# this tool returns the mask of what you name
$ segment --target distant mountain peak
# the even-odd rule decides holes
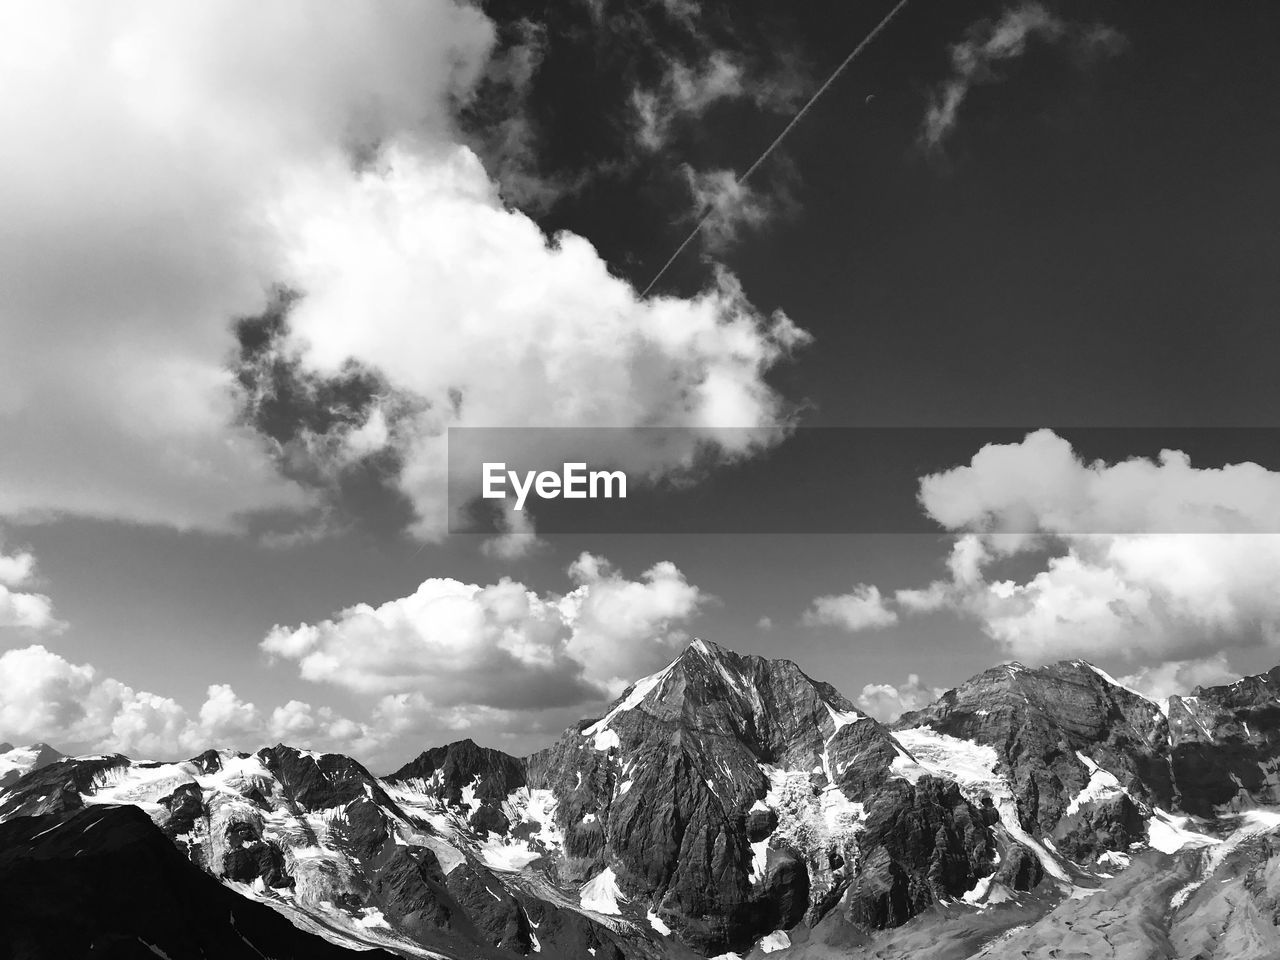
[[[6,742],[0,744],[0,790],[4,789],[15,782],[27,773],[47,766],[65,758],[62,753],[43,742],[34,743],[26,747],[16,747]]]

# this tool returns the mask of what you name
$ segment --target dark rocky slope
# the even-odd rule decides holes
[[[958,897],[992,869],[992,847],[981,813],[950,785],[894,779],[893,764],[903,753],[886,728],[858,712],[833,687],[809,678],[793,663],[739,655],[711,643],[696,641],[669,667],[629,689],[603,718],[568,731],[555,746],[529,759],[529,783],[551,789],[557,798],[557,821],[565,836],[564,873],[583,880],[609,870],[627,897],[647,903],[686,942],[705,953],[744,949],[758,938],[807,917],[817,919],[849,891],[850,911],[872,927],[900,922],[940,897]]]
[[[1156,704],[1080,660],[1031,669],[1012,663],[988,670],[889,727],[862,715],[842,695],[789,662],[744,656],[698,640],[663,670],[632,685],[601,717],[576,724],[547,749],[523,760],[464,741],[430,749],[382,780],[350,758],[277,746],[249,754],[213,750],[179,763],[135,763],[123,755],[56,760],[30,772],[0,794],[0,823],[15,830],[13,855],[41,847],[42,836],[17,825],[85,819],[132,838],[149,821],[176,858],[223,895],[275,912],[335,944],[451,958],[539,956],[567,960],[654,960],[734,952],[755,960],[768,948],[784,960],[806,957],[969,958],[1005,932],[1025,927],[1030,955],[1051,955],[1054,937],[1125,946],[1099,956],[1158,956],[1171,943],[1222,957],[1233,955],[1194,936],[1192,913],[1231,931],[1237,945],[1275,943],[1278,813],[1253,808],[1280,801],[1280,670]],[[1116,911],[1130,909],[1152,917],[1162,901],[1167,907],[1142,938],[1120,936]],[[121,857],[121,876],[160,869],[154,862],[125,866],[132,841],[100,849],[101,858]],[[93,820],[129,804],[150,815],[137,823]],[[84,930],[108,920],[87,909]]]
[[[1166,808],[1175,806],[1168,723],[1156,704],[1117,684],[1084,661],[1066,661],[1033,670],[1016,663],[994,667],[950,691],[925,709],[904,715],[893,725],[896,730],[927,726],[941,733],[993,747],[1012,778],[1021,824],[1028,830],[1050,833],[1064,817],[1071,800],[1088,785],[1092,772],[1080,754],[1118,778],[1136,799]]]
[[[300,930],[269,908],[233,893],[188,862],[142,811],[130,806],[100,806],[62,814],[16,818],[0,825],[0,957],[16,960],[66,960],[83,957],[153,960],[159,955],[174,960],[260,960],[265,956],[278,960],[391,960],[393,954],[378,950],[363,953],[345,949]]]

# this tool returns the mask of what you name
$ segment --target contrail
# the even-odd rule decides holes
[[[800,109],[772,142],[747,170],[737,178],[736,184],[741,185],[761,166],[817,101],[859,55],[890,23],[910,0],[900,0],[889,12],[863,39],[836,68],[828,78]],[[716,210],[709,205],[692,230],[641,293],[641,297],[645,297],[700,231]]]

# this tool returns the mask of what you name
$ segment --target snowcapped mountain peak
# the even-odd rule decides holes
[[[43,742],[37,742],[25,747],[16,747],[6,742],[0,744],[0,791],[33,770],[37,770],[64,758],[63,754]]]
[[[1019,923],[1064,904],[1087,903],[1098,885],[1154,869],[1150,857],[1213,849],[1187,876],[1205,877],[1223,863],[1265,854],[1264,835],[1280,828],[1280,814],[1252,808],[1280,804],[1280,670],[1171,699],[1166,712],[1083,659],[1032,667],[1000,663],[887,728],[791,661],[744,654],[695,638],[668,665],[628,686],[601,717],[571,726],[552,747],[520,759],[464,739],[429,749],[381,780],[352,758],[279,744],[250,753],[214,748],[182,762],[135,761],[121,755],[56,759],[0,793],[0,829],[23,820],[20,842],[75,861],[79,832],[113,830],[129,845],[172,844],[192,870],[346,948],[384,947],[408,957],[551,956],[575,960],[655,960],[676,943],[703,955],[757,956],[757,949],[800,950],[779,931],[853,925],[859,938],[879,936],[915,918],[931,930],[958,914],[991,922],[1006,902]],[[30,762],[43,746],[0,751],[0,760]],[[1181,890],[1175,909],[1197,904],[1196,879]]]
[[[722,649],[700,638],[694,638],[687,648],[687,651],[695,651],[707,655],[713,655],[713,651]]]

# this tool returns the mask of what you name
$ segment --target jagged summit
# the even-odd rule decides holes
[[[43,742],[37,742],[25,747],[16,747],[9,743],[0,743],[0,790],[6,788],[31,771],[40,769],[64,758],[64,754]]]
[[[467,789],[475,798],[500,802],[526,783],[524,762],[495,749],[478,746],[470,737],[424,752],[386,778],[390,782],[418,781],[424,786],[458,803]]]
[[[664,668],[635,682],[612,704],[604,716],[583,730],[584,735],[595,736],[614,728],[624,716],[635,710],[662,721],[680,721],[725,734],[742,733],[744,725],[762,722],[793,722],[806,712],[814,716],[840,717],[845,723],[860,717],[852,704],[832,686],[807,676],[793,661],[740,654],[725,646],[697,637]]]
[[[919,954],[920,937],[968,929],[975,951],[1005,930],[1111,901],[1088,893],[1112,882],[1155,891],[1175,881],[1165,854],[1180,855],[1186,895],[1221,862],[1268,861],[1280,815],[1258,807],[1280,804],[1280,669],[1159,703],[1137,694],[1085,659],[995,665],[889,727],[861,713],[842,695],[792,662],[745,654],[697,637],[661,669],[631,684],[600,717],[574,724],[549,748],[523,760],[465,739],[427,749],[387,778],[377,778],[351,757],[278,745],[255,751],[210,750],[183,762],[135,762],[121,755],[56,759],[0,793],[0,824],[36,818],[115,831],[116,818],[77,815],[127,804],[142,809],[192,868],[341,944],[452,958],[553,956],[567,960],[652,960],[676,954],[757,956],[783,948],[802,960],[865,943],[895,960]],[[916,949],[881,949],[909,919]],[[1232,897],[1251,897],[1258,882],[1231,876]],[[47,848],[59,835],[20,832],[22,843]],[[1215,855],[1196,860],[1196,847],[1213,847]]]

